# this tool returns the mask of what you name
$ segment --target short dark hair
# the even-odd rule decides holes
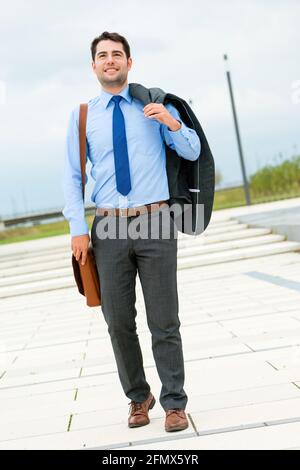
[[[93,61],[95,60],[95,57],[97,45],[100,41],[105,40],[111,40],[115,42],[119,42],[123,44],[123,48],[127,58],[127,60],[130,56],[130,47],[128,42],[125,37],[115,32],[110,33],[106,31],[101,34],[101,35],[97,37],[92,41],[90,49],[91,49],[91,53]]]

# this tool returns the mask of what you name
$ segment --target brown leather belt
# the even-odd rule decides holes
[[[148,212],[153,212],[159,209],[160,206],[165,205],[169,205],[167,200],[162,201],[154,202],[153,203],[144,205],[142,206],[126,208],[108,208],[96,207],[95,215],[114,216],[127,217],[136,216],[144,214]]]

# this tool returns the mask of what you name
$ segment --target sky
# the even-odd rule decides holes
[[[299,26],[300,0],[154,0],[150,1],[136,0],[46,0],[8,1],[0,0],[0,217],[45,210],[61,210],[64,205],[62,186],[62,176],[66,130],[70,113],[75,106],[96,96],[101,92],[101,87],[91,69],[90,42],[104,31],[118,32],[126,37],[130,45],[133,64],[127,81],[142,84],[147,87],[158,87],[192,102],[192,107],[205,133],[215,160],[216,167],[222,176],[221,186],[239,185],[242,177],[223,57],[225,52],[228,56],[246,168],[248,176],[266,164],[271,164],[300,153],[300,30]],[[88,171],[87,205],[91,205],[90,196],[94,183]]]

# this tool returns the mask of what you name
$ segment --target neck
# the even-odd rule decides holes
[[[124,85],[112,87],[106,87],[102,86],[102,90],[108,93],[115,95],[119,94],[128,84],[127,79]]]

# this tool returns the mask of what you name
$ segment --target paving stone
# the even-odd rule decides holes
[[[197,437],[185,439],[180,439],[157,442],[150,444],[134,445],[133,449],[137,450],[158,449],[176,450],[179,448],[183,450],[193,449],[198,450],[276,450],[287,449],[293,446],[300,447],[300,423],[292,423],[283,425],[269,426],[251,429],[229,431],[208,435],[201,435]],[[120,447],[119,450],[127,448],[125,447]]]
[[[265,423],[282,420],[290,420],[298,418],[300,422],[300,397],[291,399],[267,402],[256,404],[249,404],[246,406],[235,406],[227,408],[205,411],[199,413],[193,412],[191,414],[197,430],[199,433],[206,431],[220,429],[228,427],[244,426],[248,427],[254,424]]]
[[[17,420],[14,422],[4,422],[0,429],[0,442],[10,439],[15,439],[28,436],[36,436],[50,434],[56,432],[61,432],[66,431],[68,426],[69,416],[63,416],[57,418],[35,419],[25,420],[23,421]]]

